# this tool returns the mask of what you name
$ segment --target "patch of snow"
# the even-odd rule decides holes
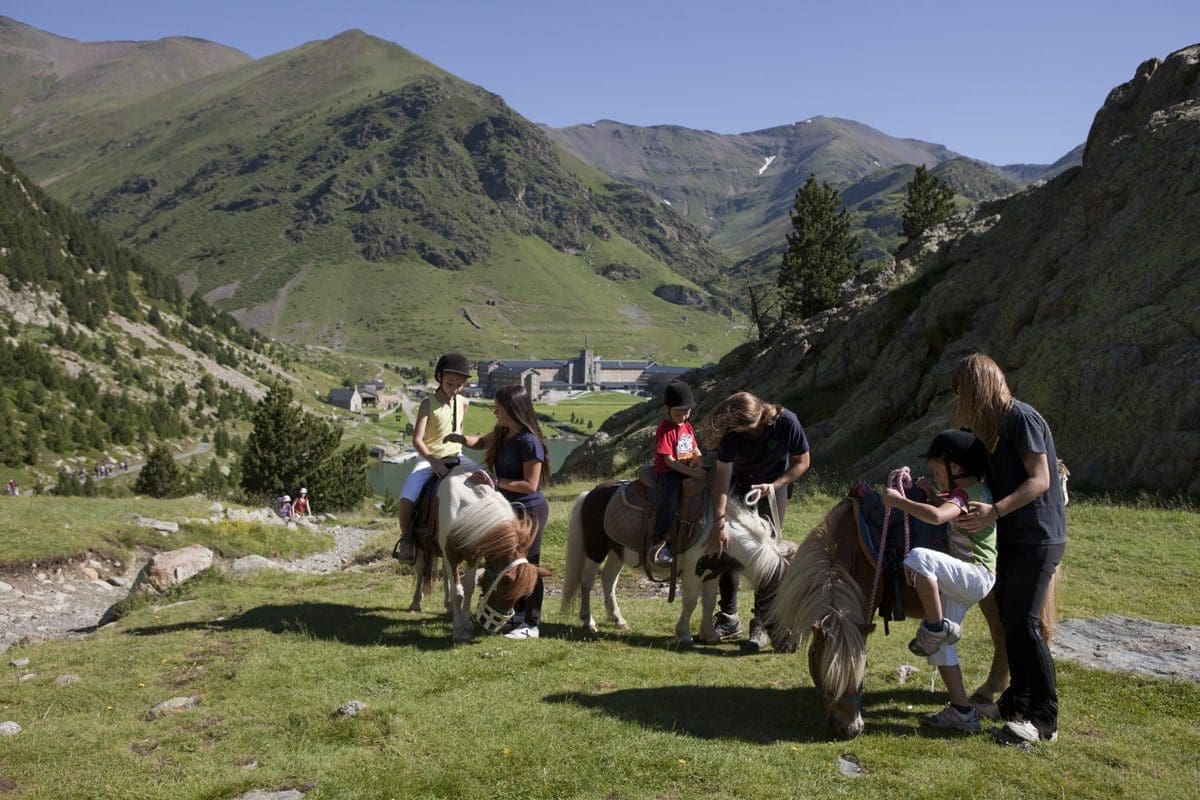
[[[776,156],[765,157],[764,163],[758,171],[758,175],[762,175],[770,165],[776,158]]]
[[[663,201],[666,205],[670,206],[673,205],[670,201],[664,198]]]

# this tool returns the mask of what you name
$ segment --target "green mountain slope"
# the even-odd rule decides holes
[[[631,182],[667,202],[712,236],[713,242],[742,263],[741,269],[773,269],[790,228],[789,215],[795,192],[811,173],[842,191],[847,205],[859,218],[865,258],[880,258],[898,245],[904,188],[916,165],[945,166],[940,175],[960,193],[963,204],[1006,194],[1029,182],[1048,178],[1080,162],[1077,151],[1052,165],[1018,165],[995,167],[965,158],[939,145],[912,139],[895,138],[851,120],[815,117],[804,121],[750,133],[725,135],[673,126],[636,127],[606,120],[593,124],[546,130],[564,147],[617,179]]]
[[[551,355],[575,350],[585,334],[606,357],[641,356],[696,364],[728,350],[739,323],[730,317],[721,276],[726,260],[693,226],[648,196],[562,154],[545,135],[488,92],[457,79],[397,46],[354,31],[209,75],[115,109],[78,115],[50,135],[13,150],[14,158],[52,192],[83,209],[149,258],[171,267],[184,285],[246,323],[273,335],[367,353],[421,357],[453,345],[476,356]]]

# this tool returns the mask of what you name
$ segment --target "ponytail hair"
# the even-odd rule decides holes
[[[707,448],[714,449],[727,434],[747,433],[760,426],[768,426],[774,423],[783,412],[783,407],[777,404],[766,403],[751,392],[735,392],[725,399],[707,418],[703,428],[702,437]]]

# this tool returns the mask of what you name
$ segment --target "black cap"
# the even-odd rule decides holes
[[[442,373],[449,372],[458,374],[469,377],[471,370],[469,361],[465,356],[457,352],[449,352],[439,358],[435,367],[435,375]]]
[[[690,387],[687,383],[680,381],[673,381],[665,388],[663,404],[670,408],[686,408],[690,409],[695,407],[695,401]]]
[[[985,445],[971,431],[963,429],[949,429],[941,432],[935,436],[923,456],[927,458],[939,458],[948,460],[961,466],[972,476],[981,479],[986,475],[988,464],[988,455]]]

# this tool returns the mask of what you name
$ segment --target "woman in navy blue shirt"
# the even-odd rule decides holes
[[[532,518],[536,527],[535,540],[526,557],[531,564],[539,564],[543,532],[549,515],[548,503],[540,490],[541,483],[549,480],[551,470],[549,458],[530,397],[522,386],[515,385],[501,388],[494,397],[495,428],[482,436],[447,435],[445,440],[458,442],[474,449],[486,449],[485,464],[495,474],[497,488],[523,518]],[[533,593],[519,602],[515,608],[514,625],[504,636],[511,639],[536,639],[544,593],[543,580],[539,577]]]

